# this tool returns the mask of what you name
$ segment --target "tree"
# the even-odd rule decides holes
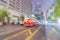
[[[4,22],[5,16],[8,20],[9,17],[8,16],[7,9],[5,7],[1,9],[0,12],[0,22]]]
[[[60,0],[56,0],[56,6],[54,11],[54,15],[56,18],[60,17]]]
[[[25,19],[24,15],[21,15],[20,17],[21,21],[24,21],[24,17]]]
[[[47,15],[48,20],[55,21],[56,21],[57,17],[56,16],[56,10],[55,12],[56,8],[56,0],[54,0],[54,1],[47,11],[47,13],[49,13],[48,17]]]
[[[32,17],[39,20],[43,18],[39,18],[41,17],[37,15],[39,14],[33,14],[33,16]]]

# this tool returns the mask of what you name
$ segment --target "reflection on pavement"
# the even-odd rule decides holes
[[[60,40],[59,35],[60,37],[60,33],[53,27],[55,26],[51,26],[50,30],[48,25],[46,29],[47,40]],[[48,30],[47,31],[47,29],[48,29]]]

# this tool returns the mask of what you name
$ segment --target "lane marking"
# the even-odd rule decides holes
[[[33,34],[27,37],[25,40],[31,40],[32,37],[38,32],[41,27],[39,27],[39,29],[38,27],[34,33],[33,31]]]
[[[54,28],[51,29],[55,32],[55,33],[60,34],[59,32],[56,32],[58,31]]]
[[[28,32],[31,36],[32,34],[31,29],[28,29]]]
[[[28,29],[8,37],[3,40],[8,40],[18,36],[24,33],[24,32],[27,32]],[[30,29],[30,28],[29,28]]]

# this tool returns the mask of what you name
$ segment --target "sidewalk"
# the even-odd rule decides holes
[[[0,27],[0,36],[3,35],[14,32],[21,30],[21,31],[27,29],[25,27],[16,25],[8,25]]]
[[[47,40],[60,40],[60,37],[59,39],[60,35],[53,27],[47,32]]]

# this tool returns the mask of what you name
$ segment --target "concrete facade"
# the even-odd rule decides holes
[[[9,12],[13,15],[18,16],[20,16],[22,14],[27,15],[31,15],[32,11],[32,0],[0,0],[0,7],[3,6],[3,7],[7,7]]]

